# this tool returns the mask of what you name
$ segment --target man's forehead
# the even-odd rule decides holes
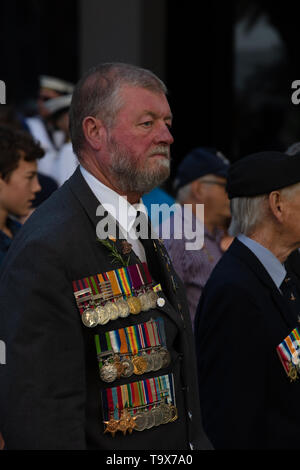
[[[167,114],[172,118],[172,114],[170,108],[167,98],[164,92],[155,91],[151,89],[145,88],[138,86],[134,87],[134,86],[125,85],[121,88],[120,93],[122,104],[120,111],[125,108],[134,110],[140,113],[151,113],[155,114],[162,111]]]

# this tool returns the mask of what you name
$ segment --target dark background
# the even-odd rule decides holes
[[[291,102],[291,83],[300,78],[300,65],[299,54],[300,34],[299,22],[300,6],[293,2],[276,3],[271,1],[205,2],[166,0],[165,31],[164,45],[166,49],[165,80],[169,90],[169,98],[174,117],[173,171],[186,153],[195,146],[208,146],[218,148],[232,161],[252,152],[268,149],[284,150],[292,143],[300,140],[300,129],[299,108]],[[8,104],[14,104],[26,112],[30,111],[36,92],[38,74],[49,74],[76,82],[80,75],[78,48],[80,44],[79,17],[80,13],[79,4],[77,0],[28,0],[24,1],[10,0],[1,3],[1,26],[0,30],[1,52],[0,78],[6,82]],[[272,48],[265,52],[253,50],[250,54],[237,53],[238,40],[234,31],[239,20],[243,19],[247,30],[255,33],[255,28],[262,18],[277,35],[281,43],[280,50]],[[245,67],[244,63],[251,64],[251,72],[243,82],[243,86],[238,86],[239,75]],[[146,14],[152,4],[142,0]],[[149,35],[155,35],[155,25],[152,21]],[[142,59],[139,65],[148,66],[147,60]],[[152,48],[150,39],[147,47]]]

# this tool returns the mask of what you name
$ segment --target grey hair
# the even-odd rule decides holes
[[[230,201],[230,205],[232,217],[230,226],[228,230],[231,236],[235,236],[241,233],[247,235],[253,230],[262,219],[266,212],[266,206],[264,203],[267,199],[267,195],[261,195],[263,196],[247,197],[240,197],[234,198]]]
[[[167,94],[167,89],[164,83],[151,71],[134,65],[116,62],[100,64],[90,69],[77,84],[73,93],[71,105],[69,114],[70,118],[70,134],[74,153],[79,157],[85,141],[82,125],[84,118],[88,116],[96,117],[102,120],[107,127],[111,127],[122,104],[120,93],[121,86],[127,85],[144,88],[156,93],[162,93]]]
[[[177,202],[182,204],[189,198],[191,191],[191,183],[189,183],[179,189],[176,195],[176,200],[179,201]]]
[[[230,205],[232,217],[230,226],[228,231],[231,236],[235,236],[242,232],[245,235],[249,235],[257,226],[267,214],[268,210],[267,199],[268,201],[268,194],[252,197],[240,197],[234,198],[230,201]],[[288,199],[292,198],[295,193],[300,190],[300,183],[296,183],[296,184],[288,186],[279,190],[282,196]]]

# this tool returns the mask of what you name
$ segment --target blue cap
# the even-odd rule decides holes
[[[199,147],[192,150],[183,160],[178,167],[176,176],[174,182],[174,190],[176,190],[207,174],[212,174],[226,178],[228,173],[229,163],[222,153],[216,150],[217,149],[203,148]]]

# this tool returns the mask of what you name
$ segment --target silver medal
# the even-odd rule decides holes
[[[94,309],[92,308],[87,308],[82,314],[81,318],[84,325],[90,328],[95,327],[98,323],[97,319],[97,315]]]

